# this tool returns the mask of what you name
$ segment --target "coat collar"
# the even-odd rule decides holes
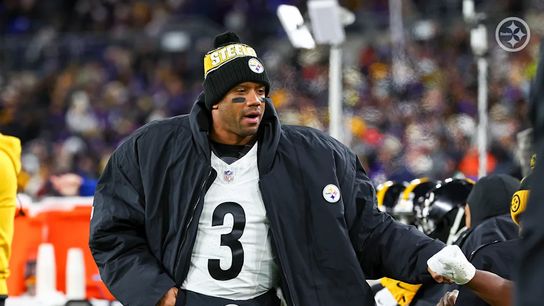
[[[270,98],[266,98],[265,101],[266,106],[262,121],[259,130],[258,166],[260,174],[268,173],[271,169],[274,157],[276,153],[281,134],[281,125],[276,111]],[[209,141],[209,134],[212,120],[211,115],[204,102],[205,100],[204,93],[202,92],[193,106],[190,115],[190,125],[193,139],[200,152],[205,156],[207,161],[210,161],[211,155],[211,149]]]

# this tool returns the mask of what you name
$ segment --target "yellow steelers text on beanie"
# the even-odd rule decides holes
[[[238,84],[245,82],[256,82],[264,85],[267,96],[270,88],[270,82],[261,60],[257,56],[255,50],[250,46],[241,43],[237,35],[231,32],[226,32],[215,37],[214,44],[214,49],[208,52],[204,57],[204,81],[203,85],[204,89],[206,106],[210,111],[214,104],[220,101],[228,91]]]

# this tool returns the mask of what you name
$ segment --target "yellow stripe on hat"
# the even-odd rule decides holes
[[[208,73],[220,67],[224,64],[236,58],[250,56],[257,57],[255,50],[251,47],[245,44],[238,43],[232,44],[215,49],[207,53],[204,58],[204,79],[208,74]]]

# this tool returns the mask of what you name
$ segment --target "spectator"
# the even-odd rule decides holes
[[[21,151],[21,145],[19,139],[11,136],[7,136],[0,133],[0,178],[2,178],[0,185],[0,306],[3,306],[8,295],[7,280],[9,273],[9,263],[14,226],[14,221],[17,199],[17,177],[21,167],[20,157]]]
[[[510,204],[512,196],[519,187],[519,180],[509,175],[503,174],[493,174],[481,178],[476,182],[467,199],[467,203],[465,210],[465,216],[467,231],[463,234],[463,238],[454,243],[459,245],[466,256],[470,257],[473,252],[482,245],[498,241],[502,241],[519,238],[518,229],[510,216]]]

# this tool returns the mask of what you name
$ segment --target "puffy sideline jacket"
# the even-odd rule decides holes
[[[258,165],[260,176],[259,185],[270,224],[273,248],[277,256],[283,293],[289,306],[354,306],[373,305],[373,295],[365,279],[376,279],[384,275],[411,282],[422,282],[431,278],[426,271],[426,260],[443,247],[442,243],[428,238],[414,228],[397,223],[376,208],[375,191],[356,156],[346,147],[334,139],[316,130],[304,127],[281,126],[271,102],[267,99],[264,117],[259,130]],[[126,306],[154,306],[168,289],[182,284],[187,274],[205,193],[217,175],[210,165],[210,150],[208,139],[210,116],[200,97],[189,115],[176,117],[148,124],[126,139],[112,155],[99,181],[94,201],[94,210],[90,228],[90,247],[103,280],[115,297]],[[337,203],[328,203],[323,196],[323,188],[329,184],[337,185],[342,195]]]

